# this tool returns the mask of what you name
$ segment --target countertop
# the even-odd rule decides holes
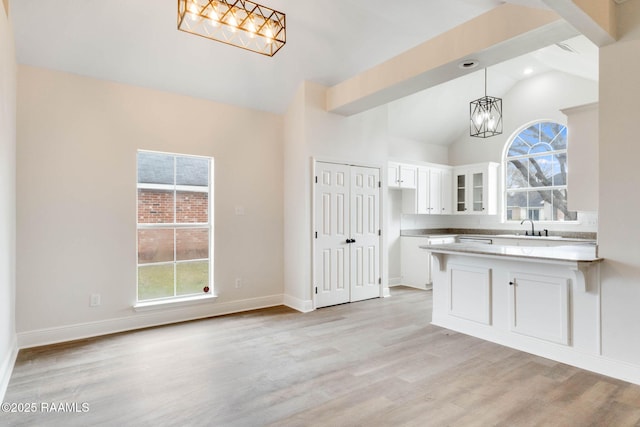
[[[400,231],[400,235],[404,237],[447,237],[454,236],[477,237],[489,238],[493,237],[500,238],[554,240],[584,242],[582,243],[596,242],[597,234],[589,232],[561,232],[553,231],[551,236],[525,236],[524,230],[507,230],[485,229],[437,228],[431,229],[404,229]]]
[[[488,234],[466,233],[447,233],[435,231],[430,232],[419,230],[403,230],[401,233],[401,237],[417,237],[434,238],[457,237],[489,239],[508,239],[529,240],[546,241],[565,242],[568,244],[596,244],[596,240],[591,238],[568,236],[553,235],[549,236],[528,236],[523,233],[505,234]]]
[[[482,255],[496,257],[505,257],[535,260],[565,261],[582,262],[599,262],[603,260],[597,256],[597,247],[594,245],[567,245],[548,247],[513,246],[503,245],[491,245],[472,243],[453,243],[439,245],[421,246],[419,247],[434,253],[463,254]]]

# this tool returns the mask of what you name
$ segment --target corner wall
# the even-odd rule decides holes
[[[311,238],[312,215],[311,211],[312,201],[311,176],[313,159],[381,167],[382,179],[386,183],[386,164],[388,156],[387,115],[386,106],[348,117],[326,112],[325,106],[327,87],[309,82],[303,82],[298,90],[285,118],[285,194],[284,198],[285,224],[285,303],[304,312],[313,309],[311,258],[313,242]],[[381,271],[384,289],[388,287],[387,260],[387,244],[384,232],[380,250],[384,253]],[[386,224],[386,186],[382,186],[382,224]]]
[[[17,327],[20,347],[24,347],[267,306],[281,304],[283,292],[283,119],[278,115],[224,105],[204,100],[21,65],[18,73],[17,228]],[[214,290],[218,297],[216,301],[195,305],[141,312],[135,312],[132,307],[136,301],[136,153],[139,149],[208,156],[214,157]],[[89,307],[90,294],[101,294],[102,306]],[[244,215],[235,215],[235,207],[244,207]],[[242,287],[235,288],[235,278],[242,278]]]
[[[640,336],[637,329],[640,324],[640,224],[638,217],[640,207],[638,162],[640,158],[640,147],[638,135],[638,126],[640,90],[640,2],[636,0],[618,5],[619,28],[618,33],[622,38],[617,42],[600,49],[600,54],[599,153],[600,159],[599,204],[600,220],[599,239],[600,255],[605,258],[601,271],[602,291],[602,326],[603,336],[602,347],[604,356],[634,364],[640,371]]]
[[[16,289],[15,268],[16,259],[15,255],[16,241],[15,227],[16,221],[16,97],[16,62],[12,29],[4,8],[8,2],[3,2],[0,12],[0,402],[4,396],[11,374],[17,352],[15,320],[15,293]]]

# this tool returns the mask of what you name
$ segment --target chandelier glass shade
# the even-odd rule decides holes
[[[503,130],[502,103],[502,99],[497,97],[487,96],[487,76],[485,67],[485,96],[476,100],[470,102],[470,136],[475,137],[485,138],[501,134]]]
[[[236,0],[178,0],[178,29],[193,34],[262,54],[268,56],[272,56],[282,48],[286,42],[286,35],[285,14],[250,1]]]

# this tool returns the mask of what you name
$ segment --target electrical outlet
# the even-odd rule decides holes
[[[235,281],[235,288],[241,288],[242,284],[242,282],[241,278],[236,278]]]
[[[99,294],[91,294],[90,299],[90,306],[92,307],[96,307],[101,305],[101,295]]]

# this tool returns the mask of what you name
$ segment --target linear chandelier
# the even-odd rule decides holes
[[[484,71],[485,87],[485,96],[474,101],[470,102],[470,136],[475,137],[485,138],[501,134],[503,129],[502,106],[502,99],[490,96],[487,96],[487,71],[485,67]]]
[[[272,56],[282,48],[286,42],[285,14],[250,1],[240,0],[178,0],[178,29],[193,34],[262,54],[268,56]]]

